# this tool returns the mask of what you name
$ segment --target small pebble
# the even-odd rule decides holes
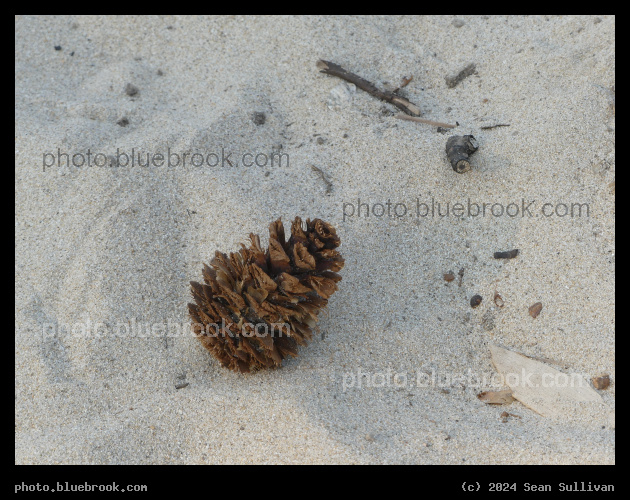
[[[471,299],[470,301],[471,307],[475,308],[480,305],[483,299],[482,300],[482,296],[478,295],[474,295]]]
[[[455,275],[451,272],[443,274],[443,277],[445,281],[450,282],[454,280],[455,279]]]
[[[254,112],[252,116],[252,120],[254,124],[258,126],[263,125],[266,121],[266,116],[264,112]]]
[[[177,389],[181,389],[186,387],[190,384],[187,382],[183,383],[181,383],[176,385],[175,388]]]
[[[460,19],[456,19],[452,21],[452,25],[457,28],[459,28],[465,25],[465,22],[462,20]]]
[[[495,252],[494,254],[494,258],[497,259],[510,259],[514,258],[518,255],[519,251],[518,249],[512,249],[514,250],[507,251],[503,251]]]
[[[55,48],[54,49],[57,51],[63,50],[62,49],[62,47],[58,45],[53,47]]]
[[[125,93],[130,96],[134,96],[138,94],[139,90],[136,86],[130,83],[128,83],[125,88]]]
[[[529,313],[532,318],[537,318],[540,313],[542,309],[542,305],[541,301],[536,303],[529,307]]]
[[[495,305],[500,308],[501,308],[504,306],[504,302],[501,296],[498,292],[495,292],[494,299]]]

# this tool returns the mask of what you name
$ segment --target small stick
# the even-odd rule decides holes
[[[482,126],[480,128],[485,130],[499,127],[507,127],[511,125],[509,124],[505,124],[499,123],[501,124],[498,124]]]
[[[420,108],[406,99],[391,92],[379,90],[375,85],[359,76],[346,70],[337,64],[328,61],[320,60],[317,63],[317,68],[323,73],[335,76],[354,84],[359,88],[380,99],[390,103],[397,107],[406,113],[414,116],[422,114]]]
[[[469,159],[472,154],[478,149],[478,144],[472,135],[467,135],[463,136],[453,136],[449,138],[446,144],[446,153],[453,170],[461,174],[471,170],[471,165]]]
[[[445,124],[447,123],[438,122],[417,117],[413,116],[409,116],[401,113],[395,115],[396,118],[403,120],[418,122],[445,128],[455,128],[457,125]]]

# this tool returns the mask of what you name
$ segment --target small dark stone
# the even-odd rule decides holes
[[[183,383],[181,383],[176,385],[175,388],[177,389],[181,389],[186,387],[190,384],[187,382]]]
[[[471,299],[470,301],[471,307],[475,308],[480,305],[483,299],[482,298],[480,295],[474,295]]]
[[[129,120],[125,117],[123,117],[116,123],[120,126],[125,127],[130,123]]]
[[[495,252],[494,254],[494,258],[497,259],[510,259],[514,258],[518,255],[519,251],[518,249],[512,249],[514,250],[507,251],[503,251]]]
[[[73,56],[74,56],[75,52],[73,51],[68,55]]]
[[[134,96],[138,94],[139,90],[136,86],[130,83],[128,83],[125,88],[125,93],[130,96]]]
[[[316,141],[318,145],[322,145],[326,142],[325,141],[322,137],[318,137]]]
[[[252,121],[258,126],[263,125],[266,121],[266,116],[264,112],[254,112],[252,116]]]
[[[163,71],[160,69],[157,70],[157,75],[159,76],[163,76],[164,72],[163,74]]]
[[[54,48],[56,51],[60,51],[62,50],[62,46],[58,45],[54,46]]]

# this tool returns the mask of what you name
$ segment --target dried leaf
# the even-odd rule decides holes
[[[490,350],[494,365],[512,391],[512,396],[523,404],[542,416],[565,420],[609,420],[610,412],[597,392],[577,373],[567,374],[559,371],[545,364],[509,350],[490,344]]]

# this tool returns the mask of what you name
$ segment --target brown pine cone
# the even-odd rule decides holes
[[[203,274],[205,284],[191,282],[192,292],[195,304],[188,304],[192,323],[192,329],[204,346],[226,367],[236,371],[246,372],[278,367],[287,355],[297,356],[299,345],[306,345],[312,337],[312,329],[318,320],[317,315],[326,305],[342,277],[335,273],[343,268],[344,260],[336,249],[341,243],[333,226],[319,219],[307,220],[305,229],[300,218],[296,217],[291,227],[291,236],[286,242],[284,228],[280,218],[269,226],[269,248],[263,253],[258,235],[250,234],[251,244],[249,248],[242,244],[241,250],[228,256],[217,251],[209,266],[204,265]]]

